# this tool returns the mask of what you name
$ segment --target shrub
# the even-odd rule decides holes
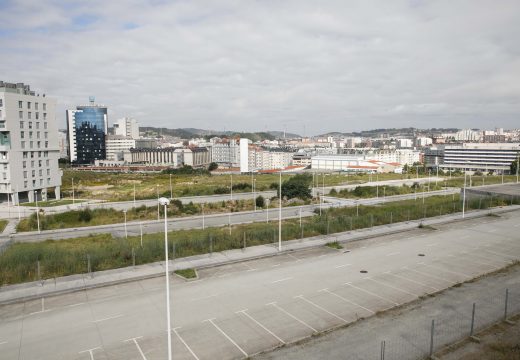
[[[265,205],[265,201],[264,197],[260,195],[261,196],[258,196],[255,200],[257,208],[258,207],[259,207],[263,208]]]
[[[84,209],[79,211],[78,214],[78,220],[82,222],[90,222],[92,219],[93,215],[91,210],[88,207]]]

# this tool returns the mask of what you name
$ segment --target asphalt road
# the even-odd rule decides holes
[[[240,212],[187,217],[169,219],[169,229],[190,229],[206,227],[216,227],[248,223],[270,221],[277,221],[279,216],[279,208],[270,208],[269,211],[260,209],[255,212],[251,211]],[[87,236],[91,234],[110,233],[116,237],[125,237],[125,223],[116,224],[43,231],[39,233],[35,231],[13,234],[12,239],[18,242],[30,242],[43,241],[49,239],[66,239]],[[365,199],[359,199],[357,203],[364,205],[373,205],[387,202],[418,198],[440,195],[448,195],[458,193],[460,189],[451,189],[439,191],[426,192],[421,194],[411,194]],[[129,236],[134,236],[147,233],[158,233],[164,231],[164,219],[158,221],[128,222],[126,230]],[[308,206],[288,207],[282,208],[282,219],[295,218],[306,217],[315,215],[314,210],[319,209],[320,205],[306,205]],[[356,206],[356,200],[330,197],[323,197],[324,201],[321,208],[351,206]]]
[[[520,246],[517,233],[520,229],[520,212],[510,212],[497,217],[487,217],[444,225],[436,231],[422,229],[349,244],[349,251],[321,248],[202,270],[198,281],[185,282],[175,276],[171,279],[174,359],[239,359],[308,337],[416,299],[500,268],[520,258]],[[156,278],[0,307],[0,353],[3,359],[126,359],[166,359],[166,335],[164,278]]]

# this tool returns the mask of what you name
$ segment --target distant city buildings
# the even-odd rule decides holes
[[[119,135],[107,135],[105,140],[106,146],[106,160],[113,161],[124,161],[124,153],[129,150],[136,147],[136,140],[130,137]]]
[[[113,125],[113,129],[114,135],[130,138],[135,140],[140,138],[139,125],[136,119],[128,117],[124,117],[115,121]]]
[[[108,131],[108,110],[106,106],[96,105],[94,97],[90,97],[90,105],[77,106],[76,110],[66,110],[68,140],[69,148],[69,158],[71,162],[78,164],[92,164],[97,160],[102,160],[106,159],[106,148],[105,137]]]
[[[60,199],[61,173],[58,164],[59,155],[58,130],[55,115],[56,100],[31,91],[30,86],[22,83],[7,83],[0,80],[0,193],[5,201],[9,198],[14,204],[26,200],[32,202],[37,198],[41,200],[47,200],[47,193],[49,188],[53,188],[56,199]]]

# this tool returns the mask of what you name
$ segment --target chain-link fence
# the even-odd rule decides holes
[[[520,284],[515,284],[506,289],[501,293],[482,293],[476,302],[469,301],[462,303],[457,303],[444,307],[434,316],[425,316],[416,318],[413,326],[408,326],[404,331],[394,331],[393,335],[382,339],[376,347],[380,349],[379,356],[380,360],[400,360],[429,358],[437,351],[448,345],[471,337],[475,338],[475,334],[487,328],[500,321],[506,321],[510,317],[520,313]],[[376,355],[369,358],[378,358]]]

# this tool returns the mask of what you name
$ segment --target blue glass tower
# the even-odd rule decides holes
[[[90,105],[82,106],[78,106],[75,111],[67,111],[67,119],[69,143],[69,154],[71,162],[78,164],[92,164],[96,160],[104,160],[106,156],[105,136],[107,135],[107,126],[108,120],[107,111],[107,107],[95,105],[92,96],[90,100]]]

